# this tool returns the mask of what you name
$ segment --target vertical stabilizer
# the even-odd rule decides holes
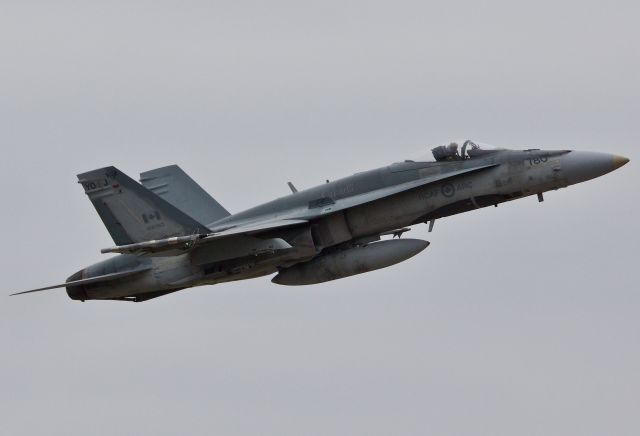
[[[200,223],[210,224],[230,215],[228,211],[213,198],[176,164],[140,173],[140,180],[142,185]]]
[[[122,245],[177,236],[182,236],[197,233],[205,233],[209,231],[205,226],[144,187],[114,167],[106,167],[78,175],[79,182],[93,204],[116,244]]]

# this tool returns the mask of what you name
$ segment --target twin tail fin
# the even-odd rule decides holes
[[[78,179],[117,246],[177,236],[208,233],[209,229],[200,222],[132,179],[113,166],[109,166],[77,175]]]

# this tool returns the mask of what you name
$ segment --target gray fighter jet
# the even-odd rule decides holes
[[[299,191],[289,182],[292,194],[232,215],[177,166],[169,166],[142,173],[139,184],[114,167],[102,168],[78,175],[78,179],[113,239],[115,246],[101,251],[118,255],[87,267],[69,277],[66,283],[19,293],[26,293],[65,287],[70,298],[77,300],[115,300],[141,302],[190,287],[254,278],[276,273],[272,283],[295,286],[315,284],[359,274],[394,265],[423,251],[430,243],[424,240],[400,238],[413,224],[428,223],[430,232],[436,219],[533,195],[543,202],[543,193],[602,176],[626,164],[627,158],[609,154],[579,151],[508,150],[481,146],[469,140],[460,147],[455,143],[432,148],[432,157],[407,160]]]

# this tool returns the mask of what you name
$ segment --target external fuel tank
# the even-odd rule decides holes
[[[393,239],[368,244],[363,246],[358,246],[319,256],[307,262],[297,264],[289,268],[283,269],[272,279],[273,283],[290,286],[310,285],[335,280],[387,267],[408,259],[416,255],[428,247],[429,242],[417,239]]]

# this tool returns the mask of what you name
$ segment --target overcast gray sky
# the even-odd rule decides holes
[[[638,157],[640,90],[639,3],[635,1],[422,1],[44,2],[2,0],[0,4],[0,127],[3,248],[1,256],[4,293],[57,283],[75,271],[102,258],[99,249],[113,244],[75,178],[76,173],[111,164],[130,174],[177,162],[231,212],[288,193],[288,179],[301,188],[387,163],[453,138],[470,138],[500,146],[597,150],[627,155],[633,162],[608,176],[547,195],[543,205],[531,198],[438,221],[432,235],[422,225],[410,232],[433,243],[424,253],[392,268],[312,287],[279,287],[264,279],[189,290],[141,304],[70,301],[63,290],[0,300],[0,433],[10,435],[394,435],[636,435],[640,433],[640,297],[638,293]]]

